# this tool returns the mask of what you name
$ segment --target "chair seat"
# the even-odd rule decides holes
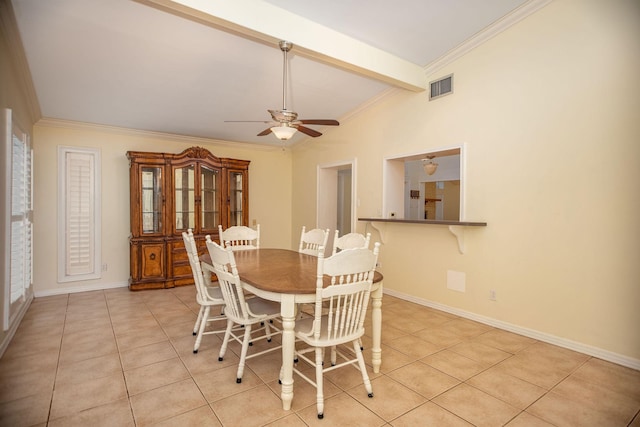
[[[258,316],[260,315],[271,316],[280,314],[280,304],[276,302],[272,301],[265,300],[258,297],[254,297],[246,300],[248,306],[252,313],[259,313]]]
[[[311,346],[327,347],[332,345],[328,335],[328,316],[321,316],[321,327],[320,336],[317,341],[314,336],[309,334],[312,330],[314,326],[314,317],[304,317],[306,318],[296,320],[296,324],[294,330],[296,338]],[[357,340],[359,338],[364,334],[364,329],[363,329],[350,335],[342,335],[339,341],[341,343]]]

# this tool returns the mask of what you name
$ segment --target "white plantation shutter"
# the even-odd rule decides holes
[[[61,180],[59,191],[63,196],[59,203],[59,220],[63,223],[60,232],[62,238],[58,241],[64,246],[59,249],[59,281],[68,281],[100,278],[100,258],[99,241],[100,231],[99,210],[99,154],[97,150],[60,147],[59,152],[60,176]]]
[[[15,328],[24,312],[33,293],[28,291],[32,283],[32,153],[28,134],[21,130],[13,120],[11,109],[4,109],[0,122],[2,130],[0,137],[0,157],[5,161],[3,182],[7,182],[5,196],[0,201],[4,232],[2,242],[2,267],[4,303],[0,308],[2,315],[2,325],[4,332]]]
[[[12,163],[11,168],[11,233],[10,266],[10,302],[13,303],[24,296],[31,283],[32,257],[31,220],[31,151],[27,144],[26,135],[17,131],[12,133],[11,154]]]

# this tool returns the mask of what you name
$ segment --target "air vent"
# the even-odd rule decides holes
[[[430,82],[430,100],[436,99],[443,96],[453,93],[453,74],[450,75],[435,81]]]

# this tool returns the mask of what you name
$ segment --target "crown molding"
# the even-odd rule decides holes
[[[167,141],[178,142],[183,142],[194,145],[206,145],[225,146],[253,150],[270,151],[283,149],[283,145],[267,145],[243,142],[239,141],[232,141],[168,133],[127,128],[83,122],[51,118],[46,117],[39,120],[35,125],[37,127],[47,127],[108,133],[116,135],[121,135],[131,137],[150,138]]]
[[[439,58],[424,67],[426,77],[441,69],[502,32],[548,5],[553,0],[531,0],[521,6],[483,30],[465,41],[455,48],[449,51]]]

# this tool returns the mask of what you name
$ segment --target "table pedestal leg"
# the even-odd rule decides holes
[[[381,354],[381,330],[382,314],[381,309],[382,305],[383,285],[381,281],[375,290],[371,293],[372,311],[372,357],[373,373],[379,373],[382,361]]]
[[[294,331],[295,323],[295,300],[293,296],[284,294],[281,301],[281,311],[283,331],[282,332],[282,360],[281,397],[284,410],[290,410],[293,398],[293,365],[295,342],[295,335]]]

